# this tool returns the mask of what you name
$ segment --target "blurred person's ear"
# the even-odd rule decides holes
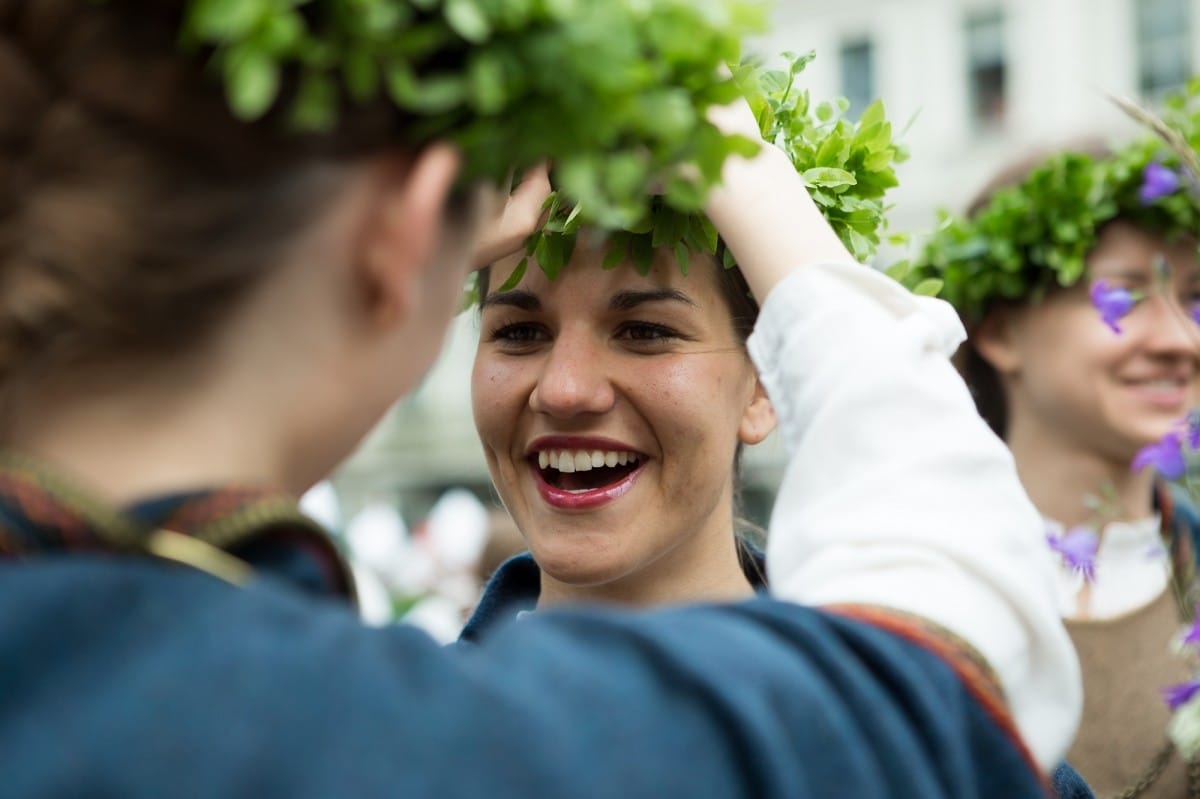
[[[1015,320],[1013,314],[1009,309],[997,309],[988,313],[972,335],[972,342],[979,355],[1001,375],[1011,375],[1019,369],[1020,360],[1014,340],[1014,328]]]
[[[357,267],[372,322],[385,328],[404,322],[422,301],[422,287],[427,270],[449,268],[455,265],[434,263],[444,254],[440,244],[454,221],[449,209],[460,164],[459,152],[447,145],[437,144],[424,149],[406,163],[393,162],[380,165],[380,184],[372,210],[368,213],[358,245]]]
[[[743,444],[752,445],[760,443],[775,429],[777,421],[772,405],[760,380],[756,378],[753,394],[743,413],[742,421],[739,427],[739,439]]]

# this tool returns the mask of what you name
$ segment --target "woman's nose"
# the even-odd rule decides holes
[[[593,335],[587,332],[563,330],[559,333],[543,363],[538,379],[530,398],[530,406],[533,411],[559,417],[567,417],[587,413],[603,413],[611,408],[614,400],[613,383],[608,379],[606,351],[601,342],[596,341]]]
[[[1157,296],[1148,301],[1144,320],[1146,340],[1149,348],[1161,354],[1180,355],[1196,358],[1200,356],[1200,328],[1190,309],[1173,297]]]

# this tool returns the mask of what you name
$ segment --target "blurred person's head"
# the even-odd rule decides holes
[[[659,249],[645,275],[627,261],[607,270],[600,267],[607,251],[603,244],[585,244],[582,238],[568,264],[553,281],[533,264],[511,290],[498,291],[494,284],[513,270],[515,257],[481,273],[481,336],[472,379],[473,411],[493,481],[542,571],[542,601],[589,598],[637,603],[746,595],[752,590],[743,572],[735,532],[738,456],[743,445],[758,443],[773,429],[775,417],[744,346],[759,310],[737,268],[725,269],[716,256],[694,252],[686,276],[671,249]]]
[[[328,471],[431,363],[458,299],[472,241],[469,205],[454,189],[459,159],[447,146],[406,147],[406,118],[385,102],[348,109],[328,133],[296,135],[274,113],[251,125],[235,118],[202,59],[179,56],[182,0],[109,0],[103,3],[51,0],[26,3],[4,0],[0,5],[0,412],[2,444],[54,456],[55,436],[138,419],[150,435],[158,421],[200,402],[226,406],[232,432],[242,414],[269,418],[273,465],[286,486],[299,492]],[[193,417],[197,435],[218,438],[226,434]],[[123,396],[121,414],[105,410],[107,398]],[[283,96],[295,93],[295,75],[284,73]],[[83,398],[94,406],[90,416],[76,411]]]
[[[997,252],[1013,253],[1014,265],[984,266],[979,272],[987,279],[1000,274],[990,294],[951,291],[968,330],[968,339],[955,358],[985,419],[1002,438],[1023,441],[1023,451],[1075,451],[1127,469],[1139,449],[1163,437],[1200,399],[1200,331],[1195,310],[1200,299],[1200,256],[1194,231],[1183,229],[1175,217],[1130,193],[1141,173],[1107,197],[1095,182],[1082,179],[1094,165],[1111,163],[1123,154],[1086,141],[1054,153],[1040,152],[1000,171],[968,207],[965,224],[977,224],[979,259],[994,258]],[[1005,240],[1003,221],[1007,212],[1017,225],[1036,211],[1042,196],[1063,195],[1062,206],[1096,204],[1091,228],[1075,232],[1062,230],[1026,241]],[[1142,298],[1111,328],[1094,302],[1093,291],[1122,289]],[[1062,265],[1082,240],[1078,274]],[[1056,219],[1034,221],[1049,231]]]

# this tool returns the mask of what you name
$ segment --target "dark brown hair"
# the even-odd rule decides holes
[[[220,82],[205,68],[203,52],[182,56],[179,44],[184,0],[35,0],[0,0],[0,412],[5,418],[20,383],[109,362],[122,364],[190,353],[220,322],[224,313],[273,266],[339,185],[340,167],[350,159],[396,147],[406,123],[392,108],[381,105],[343,110],[338,127],[328,134],[299,136],[287,130],[280,113],[248,125],[229,114]],[[294,76],[284,75],[284,100],[294,88]]]

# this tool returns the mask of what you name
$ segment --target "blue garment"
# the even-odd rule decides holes
[[[531,553],[525,552],[509,558],[490,577],[473,612],[460,634],[460,641],[475,642],[487,631],[495,626],[517,618],[520,613],[534,610],[540,595],[540,570]],[[764,552],[744,542],[738,551],[743,571],[756,593],[764,593],[766,589]]]
[[[504,562],[490,578],[475,609],[460,635],[460,642],[476,643],[494,627],[515,620],[520,613],[534,610],[540,594],[540,571],[531,554],[527,552],[516,555]],[[1056,799],[1093,799],[1093,793],[1079,773],[1064,760],[1052,773],[1052,785]],[[756,591],[765,591],[765,559],[762,551],[752,548],[742,551],[743,569]]]
[[[241,589],[196,569],[150,557],[135,548],[157,521],[132,512],[107,533],[79,526],[73,507],[29,521],[22,514],[45,510],[47,499],[23,497],[2,507],[0,534],[0,779],[3,795],[18,797],[490,797],[843,797],[1043,797],[1043,786],[1006,730],[941,659],[919,643],[851,618],[761,598],[738,604],[637,614],[598,611],[550,612],[494,630],[477,646],[445,649],[412,627],[366,628],[335,590],[339,574],[318,568],[328,546],[278,520],[232,547],[256,569],[256,578]],[[219,519],[188,533],[204,542],[231,537]],[[234,508],[242,519],[262,516]]]
[[[1064,761],[1059,764],[1052,774],[1052,785],[1057,799],[1094,799],[1094,794],[1086,782],[1076,770]]]

